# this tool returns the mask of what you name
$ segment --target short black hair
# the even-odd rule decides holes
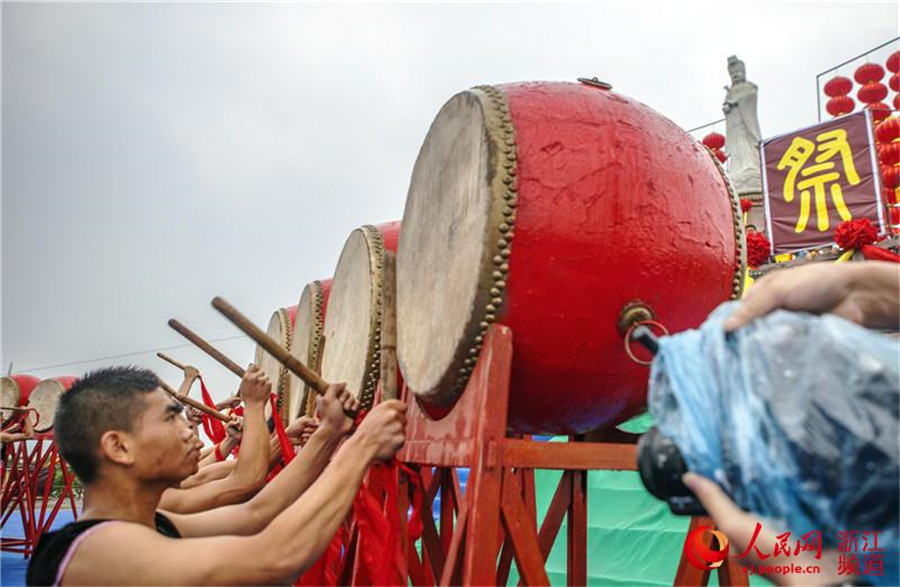
[[[152,371],[132,366],[100,369],[90,372],[79,380],[61,397],[54,419],[54,437],[60,452],[83,483],[90,483],[95,480],[99,465],[97,454],[100,439],[105,432],[112,430],[128,432],[132,430],[136,420],[143,410],[145,396],[159,387],[159,379]]]

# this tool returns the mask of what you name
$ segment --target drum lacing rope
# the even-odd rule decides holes
[[[652,361],[643,360],[638,358],[631,349],[632,337],[634,330],[639,326],[643,325],[658,328],[663,334],[667,336],[670,334],[667,328],[659,322],[654,320],[641,320],[631,324],[624,337],[624,344],[625,352],[632,361],[640,365],[647,366],[651,365]]]

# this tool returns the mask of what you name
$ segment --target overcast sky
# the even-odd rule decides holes
[[[759,85],[759,115],[764,138],[816,122],[815,74],[899,35],[897,3],[666,3],[575,4],[23,4],[2,4],[2,365],[44,376],[75,374],[107,364],[134,363],[151,367],[176,384],[178,373],[154,357],[153,350],[184,342],[165,322],[175,316],[209,338],[234,337],[239,333],[208,305],[220,293],[264,327],[275,307],[295,304],[306,281],[330,277],[346,236],[358,225],[400,219],[415,157],[434,115],[452,94],[478,84],[597,76],[688,129],[720,118],[729,54],[745,60],[749,79]],[[204,370],[216,396],[224,396],[238,380],[188,346],[169,353]],[[253,344],[239,337],[218,344],[241,363],[252,361]],[[90,359],[150,351],[96,362]],[[881,63],[894,45],[875,56]]]

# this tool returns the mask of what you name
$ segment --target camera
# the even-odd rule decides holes
[[[661,434],[655,426],[639,438],[637,449],[639,475],[646,489],[654,496],[668,504],[671,511],[677,515],[708,515],[700,502],[682,482],[682,477],[688,470],[679,449],[673,440]]]

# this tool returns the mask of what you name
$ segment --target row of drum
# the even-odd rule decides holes
[[[746,248],[739,201],[724,170],[710,151],[674,123],[639,102],[611,91],[610,85],[582,79],[580,83],[532,82],[476,87],[455,95],[443,106],[430,126],[413,169],[402,221],[355,229],[346,241],[333,276],[305,285],[297,305],[275,311],[267,330],[305,364],[318,369],[325,381],[344,382],[366,408],[373,402],[379,374],[384,254],[396,252],[396,324],[398,368],[404,384],[429,414],[447,413],[464,392],[493,324],[512,330],[513,351],[508,420],[510,429],[527,434],[579,434],[619,424],[646,408],[648,370],[629,357],[627,329],[621,327],[634,310],[675,332],[697,326],[720,303],[738,295],[743,287]],[[256,359],[277,383],[283,416],[289,420],[311,410],[311,391],[259,348]]]
[[[34,431],[38,433],[46,433],[52,431],[56,408],[63,393],[68,390],[78,378],[71,376],[59,376],[42,380],[29,374],[13,374],[0,378],[0,415],[4,429],[17,415],[17,410],[8,409],[13,407],[29,409],[27,417],[31,419]]]

